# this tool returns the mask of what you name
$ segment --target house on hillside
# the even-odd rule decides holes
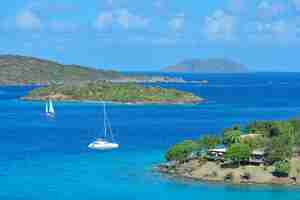
[[[246,160],[244,161],[250,164],[257,165],[259,165],[264,164],[266,160],[265,159],[266,155],[265,151],[261,149],[257,149],[257,150],[252,151],[250,156],[248,160]],[[220,161],[224,161],[225,159],[224,157],[227,150],[227,147],[223,146],[219,146],[219,147],[213,149],[209,149],[207,153],[207,158],[210,160],[214,160],[214,161],[218,160]]]

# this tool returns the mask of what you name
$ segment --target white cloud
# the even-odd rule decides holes
[[[131,13],[126,9],[121,9],[116,12],[117,18],[117,20],[116,18],[118,24],[125,29],[136,28],[146,28],[149,24],[149,20],[146,18],[136,15],[135,15]]]
[[[235,17],[225,13],[223,10],[216,10],[212,15],[205,18],[204,27],[203,31],[207,38],[211,40],[234,40],[235,38],[235,33],[236,29],[237,21]]]
[[[176,16],[171,19],[168,24],[171,29],[176,32],[181,31],[183,29],[185,22],[185,16],[184,14],[180,14]]]
[[[111,26],[114,20],[113,17],[113,13],[111,12],[104,12],[98,15],[94,24],[95,27],[99,30],[101,30],[106,29],[106,28]]]
[[[249,38],[257,42],[262,43],[270,43],[274,44],[277,43],[288,44],[294,42],[299,42],[299,39],[297,33],[297,24],[295,20],[284,20],[280,19],[282,20],[278,20],[270,22],[265,22],[259,21],[248,25],[247,36],[248,34]]]
[[[41,28],[42,24],[42,23],[39,17],[35,15],[32,11],[28,10],[24,10],[17,14],[15,21],[17,28],[24,30],[39,30]]]
[[[148,27],[150,20],[147,18],[137,15],[134,14],[130,12],[126,9],[120,9],[113,11],[109,11],[101,13],[97,16],[94,26],[99,30],[102,30],[108,27],[115,25],[127,30],[128,29],[143,29]]]

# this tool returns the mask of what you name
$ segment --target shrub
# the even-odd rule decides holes
[[[201,138],[197,141],[198,146],[199,144],[199,149],[203,149],[205,150],[209,149],[214,148],[218,145],[221,144],[221,141],[219,137],[215,136],[205,136]]]
[[[251,152],[250,147],[246,144],[232,144],[228,149],[225,154],[225,159],[231,161],[240,165],[240,162],[243,161],[248,160],[251,154]]]
[[[236,144],[234,143],[239,143],[240,141],[241,131],[238,129],[228,129],[230,130],[225,130],[223,134],[223,143],[227,145]]]
[[[279,161],[274,164],[275,168],[274,173],[276,176],[285,177],[287,177],[289,175],[290,169],[290,165],[289,161],[283,160],[285,161]]]
[[[249,145],[249,146],[252,151],[256,149],[264,148],[266,143],[266,141],[263,137],[262,135],[258,135],[254,137],[247,137],[242,139],[241,142],[241,143]]]
[[[291,134],[295,133],[295,123],[293,123],[290,121],[259,121],[261,122],[256,121],[248,125],[245,129],[247,133],[250,133],[261,134],[269,138],[278,136],[284,134]]]
[[[183,142],[175,145],[168,150],[165,156],[166,160],[169,161],[175,160],[180,161],[182,161],[186,159],[189,155],[191,153],[195,150],[197,150],[198,146],[196,143],[190,140],[187,140]]]
[[[267,155],[267,159],[269,163],[275,163],[275,162],[288,159],[292,157],[293,151],[294,141],[292,136],[288,135],[281,135],[271,139],[271,140],[267,147],[266,151]]]

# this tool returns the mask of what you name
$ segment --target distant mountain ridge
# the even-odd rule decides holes
[[[214,59],[191,59],[185,60],[175,65],[169,66],[161,69],[161,71],[166,72],[188,73],[244,73],[248,72],[248,69],[243,65],[232,60],[226,59],[221,59],[218,58]]]
[[[0,84],[40,84],[59,83],[71,81],[101,80],[109,80],[120,79],[123,75],[115,71],[103,70],[75,65],[66,65],[62,64],[52,61],[31,57],[16,55],[0,55]]]

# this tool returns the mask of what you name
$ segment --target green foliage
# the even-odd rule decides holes
[[[179,161],[183,161],[184,160],[194,151],[198,149],[198,146],[194,141],[188,140],[185,141],[177,144],[173,146],[169,149],[165,155],[166,160],[169,161],[175,160]]]
[[[239,127],[235,126],[235,127],[229,129],[225,129],[223,135],[223,143],[227,145],[236,144],[234,143],[239,143],[240,141],[241,131]]]
[[[293,124],[289,121],[258,121],[254,122],[245,127],[246,133],[255,134],[261,134],[265,136],[265,137],[269,137],[269,138],[278,136],[282,134],[291,134],[295,132],[295,128]]]
[[[293,137],[290,135],[281,135],[271,139],[271,140],[267,146],[266,152],[267,154],[267,160],[271,163],[291,158],[293,153],[294,141]]]
[[[221,141],[219,137],[215,136],[205,136],[201,138],[197,141],[198,146],[199,144],[198,148],[201,149],[205,150],[214,148],[218,145],[221,144]]]
[[[257,149],[261,149],[265,147],[266,143],[266,142],[265,138],[261,135],[258,135],[254,137],[246,137],[242,139],[241,138],[241,143],[246,144],[249,146],[252,151]]]
[[[290,162],[286,160],[282,160],[284,161],[277,161],[274,165],[275,167],[274,174],[278,176],[283,176],[285,177],[289,175],[290,170],[291,166],[290,168]]]
[[[294,126],[295,134],[295,145],[300,146],[300,119],[292,119],[288,121],[292,124],[293,128]]]
[[[235,143],[237,144],[232,144],[227,150],[225,154],[225,159],[233,162],[236,163],[240,164],[241,161],[248,160],[251,154],[251,150],[249,146],[245,144],[241,144]]]
[[[89,82],[78,84],[72,84],[56,85],[52,87],[47,87],[36,89],[29,93],[28,97],[38,99],[53,93],[56,94],[63,95],[70,99],[79,100],[111,101],[120,102],[147,102],[151,103],[162,102],[197,102],[200,98],[190,93],[178,91],[173,89],[167,89],[151,87],[144,87],[136,84],[130,83],[119,84],[101,81],[97,81],[95,82]]]

